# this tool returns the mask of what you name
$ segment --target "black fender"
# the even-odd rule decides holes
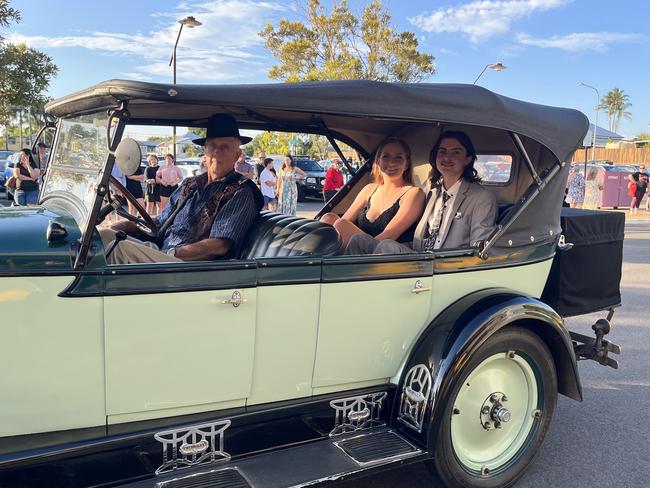
[[[484,343],[499,330],[513,323],[531,330],[545,342],[553,356],[557,372],[559,393],[582,402],[582,390],[577,368],[577,364],[570,336],[560,316],[548,305],[534,298],[504,289],[486,289],[468,295],[453,303],[436,317],[421,334],[404,366],[400,379],[394,412],[395,424],[399,430],[423,445],[433,445],[429,441],[434,440],[437,433],[437,420],[449,400],[452,381]],[[405,382],[410,370],[425,365],[431,375],[430,389],[426,403],[419,424],[404,414],[404,408],[408,402],[405,392]],[[427,374],[420,369],[421,376]]]

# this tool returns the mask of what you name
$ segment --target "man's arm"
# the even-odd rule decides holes
[[[207,260],[212,260],[226,255],[229,251],[233,243],[230,239],[212,238],[207,238],[192,244],[177,247],[176,250],[175,257],[183,260],[184,261]]]

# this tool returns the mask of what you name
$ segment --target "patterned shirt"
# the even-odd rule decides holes
[[[237,255],[249,230],[256,218],[261,208],[251,188],[247,185],[243,185],[219,210],[213,222],[209,237],[213,238],[228,239],[233,242],[229,255]],[[212,196],[223,189],[226,177],[204,186],[199,183],[198,188],[188,199],[167,230],[161,249],[165,251],[171,248],[188,244],[191,227],[198,216],[201,209]],[[169,217],[176,207],[183,184],[170,197],[170,201],[161,214],[153,219],[161,226]],[[207,173],[194,178],[207,178]]]

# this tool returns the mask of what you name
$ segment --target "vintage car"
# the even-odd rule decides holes
[[[570,156],[585,136],[589,122],[580,112],[517,101],[472,85],[398,84],[358,81],[216,86],[170,85],[111,80],[49,103],[46,111],[56,119],[56,137],[37,206],[0,209],[0,300],[4,317],[0,352],[0,486],[265,487],[308,486],[422,461],[436,471],[446,486],[493,487],[513,485],[534,458],[551,423],[558,393],[582,401],[577,359],[592,359],[615,368],[618,347],[604,339],[614,307],[620,303],[619,285],[622,254],[622,219],[616,214],[574,211],[560,215]],[[114,210],[155,234],[159,229],[143,209],[138,217],[127,214],[123,200],[135,200],[110,174],[115,164],[127,175],[142,161],[136,142],[123,136],[127,127],[145,125],[204,127],[214,113],[232,113],[241,128],[321,134],[340,152],[339,141],[352,147],[367,161],[321,211],[342,213],[369,179],[374,149],[388,136],[402,137],[411,145],[416,183],[428,191],[430,149],[441,130],[458,129],[467,132],[487,164],[500,163],[495,182],[485,170],[484,186],[496,195],[500,210],[493,235],[475,247],[396,255],[343,255],[335,228],[317,220],[262,212],[237,259],[195,262],[108,265],[97,229]],[[609,310],[609,316],[594,323],[595,338],[567,331],[562,316]],[[603,265],[594,278],[594,259]]]

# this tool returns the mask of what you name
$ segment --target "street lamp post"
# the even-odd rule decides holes
[[[198,21],[192,16],[188,16],[178,21],[180,26],[176,40],[173,49],[171,58],[169,63],[169,67],[173,65],[173,84],[176,85],[176,51],[183,28],[185,25],[189,28],[193,28],[202,25],[202,23]],[[176,160],[176,126],[173,126],[173,151],[174,160]]]
[[[600,99],[599,93],[598,89],[593,86],[587,84],[583,82],[580,82],[579,85],[589,88],[595,91],[597,96],[597,102],[595,108],[595,120],[593,132],[592,137],[592,161],[595,161],[596,135],[598,127],[598,119]],[[585,161],[584,175],[586,179],[587,162]]]
[[[498,72],[498,71],[502,71],[506,69],[507,67],[500,62],[495,62],[497,63],[491,63],[486,65],[476,78],[473,83],[474,86],[488,68],[492,69]]]

